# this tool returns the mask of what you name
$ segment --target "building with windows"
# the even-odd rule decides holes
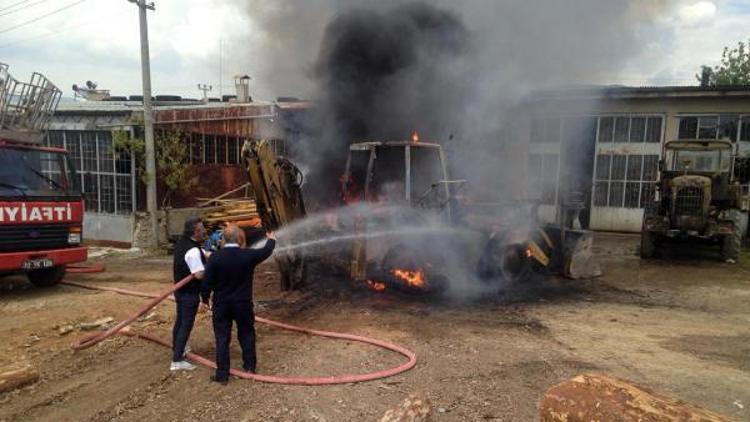
[[[557,205],[573,199],[582,199],[585,207],[581,215],[581,224],[595,230],[640,232],[644,205],[653,198],[659,160],[663,158],[663,143],[680,138],[729,139],[735,143],[740,154],[750,155],[750,87],[605,87],[601,88],[570,89],[542,92],[528,98],[519,108],[513,123],[513,131],[527,157],[525,164],[526,182],[519,193],[523,198],[541,201],[540,218],[551,222],[556,219]]]
[[[139,174],[136,158],[126,150],[115,148],[114,133],[121,131],[131,137],[142,137],[143,108],[141,102],[127,101],[90,101],[61,103],[51,120],[45,141],[47,145],[67,149],[75,162],[85,201],[84,233],[87,239],[125,246],[135,242],[140,213],[146,211],[145,186]],[[294,115],[307,107],[296,103],[236,102],[207,103],[191,101],[156,101],[154,109],[155,134],[157,144],[162,134],[177,133],[185,144],[186,155],[184,159],[199,183],[187,193],[170,195],[169,205],[175,207],[195,206],[197,197],[213,197],[237,187],[247,182],[247,175],[241,164],[240,150],[246,139],[270,139],[283,153],[285,133],[294,132]],[[162,204],[167,193],[163,183],[158,183],[158,203]]]
[[[595,230],[640,232],[643,209],[652,197],[665,141],[681,138],[727,138],[736,144],[740,153],[750,156],[750,87],[646,87],[599,87],[544,91],[529,97],[515,111],[506,132],[511,139],[491,155],[505,154],[510,173],[526,175],[513,193],[520,198],[541,201],[540,218],[551,222],[557,218],[557,205],[575,199],[584,201],[581,224]],[[62,103],[50,122],[46,144],[68,149],[76,163],[86,201],[85,235],[89,239],[132,245],[136,236],[139,212],[145,211],[145,186],[140,179],[135,158],[114,148],[113,131],[122,131],[140,137],[143,107],[139,101]],[[248,178],[240,163],[240,148],[247,139],[272,139],[280,152],[306,137],[305,116],[311,104],[303,102],[208,103],[184,101],[156,102],[155,119],[156,134],[178,132],[186,145],[186,165],[190,165],[201,183],[186,195],[171,198],[172,207],[195,206],[195,197],[212,197],[245,183]],[[160,204],[166,192],[161,186],[159,196]]]

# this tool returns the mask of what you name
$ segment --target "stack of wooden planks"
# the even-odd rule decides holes
[[[203,222],[208,226],[221,222],[236,224],[241,227],[252,226],[260,226],[260,219],[257,210],[255,200],[247,198],[242,198],[238,199],[218,199],[211,202],[216,205],[202,215]]]

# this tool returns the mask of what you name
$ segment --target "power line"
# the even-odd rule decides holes
[[[33,23],[42,19],[60,12],[75,6],[87,0],[78,0],[78,1],[43,15],[37,17],[6,29],[0,30],[0,34],[5,33],[10,31],[27,25]]]
[[[59,35],[66,32],[79,28],[85,27],[91,25],[105,23],[102,21],[95,21],[84,24],[72,26],[56,31],[27,38],[14,41],[4,44],[0,45],[0,49],[1,49],[24,43],[31,41],[37,40]]]
[[[18,5],[23,5],[21,4],[27,3],[32,0],[22,0],[18,2],[17,2],[2,8],[0,8],[0,12],[10,9]]]
[[[24,7],[22,7],[2,13],[0,13],[0,17],[12,14],[16,12],[24,10],[34,6],[45,2],[50,0],[40,0],[36,2],[28,5]],[[0,12],[2,12],[1,9]]]
[[[15,45],[46,38],[52,37],[77,29],[107,23],[109,19],[119,15],[119,11],[105,16],[98,20],[89,21],[89,22],[81,24],[68,26],[59,30],[33,36],[26,38],[14,40],[4,44],[0,44],[0,49],[10,47]]]

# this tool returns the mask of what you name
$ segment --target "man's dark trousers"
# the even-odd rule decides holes
[[[243,369],[255,372],[256,366],[255,334],[254,323],[254,313],[252,301],[245,301],[241,302],[218,302],[213,304],[213,324],[216,342],[216,360],[217,364],[216,379],[221,380],[229,379],[230,357],[229,347],[233,322],[237,323],[237,336],[242,350],[243,364]]]
[[[199,307],[200,299],[198,293],[187,293],[175,292],[176,310],[177,308],[175,322],[173,329],[173,356],[172,361],[176,362],[184,360],[183,354],[189,337],[192,330],[197,312]]]

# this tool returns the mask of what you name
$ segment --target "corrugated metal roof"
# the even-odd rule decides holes
[[[72,114],[79,113],[85,114],[94,113],[113,113],[140,112],[143,108],[142,102],[138,101],[75,101],[73,102],[63,102],[59,104],[56,113]],[[223,102],[219,103],[215,102],[209,103],[180,101],[182,102],[157,101],[152,102],[154,111],[173,110],[202,109],[220,109],[242,107],[254,108],[255,107],[268,107],[275,103],[260,101],[255,101],[251,103],[237,103]]]
[[[76,101],[74,102],[61,102],[57,108],[56,113],[85,112],[95,112],[99,111],[104,112],[129,112],[142,110],[142,102],[133,102],[127,101],[123,102],[105,101]]]
[[[312,101],[302,100],[297,101],[285,101],[276,103],[278,107],[282,110],[298,110],[309,109],[314,107],[314,103]]]
[[[661,97],[693,97],[697,96],[708,97],[716,96],[725,97],[750,97],[750,86],[723,86],[713,87],[691,86],[646,86],[634,87],[618,85],[610,85],[606,86],[582,86],[551,89],[537,91],[528,96],[527,100],[558,98],[582,97],[607,98],[638,98]]]

